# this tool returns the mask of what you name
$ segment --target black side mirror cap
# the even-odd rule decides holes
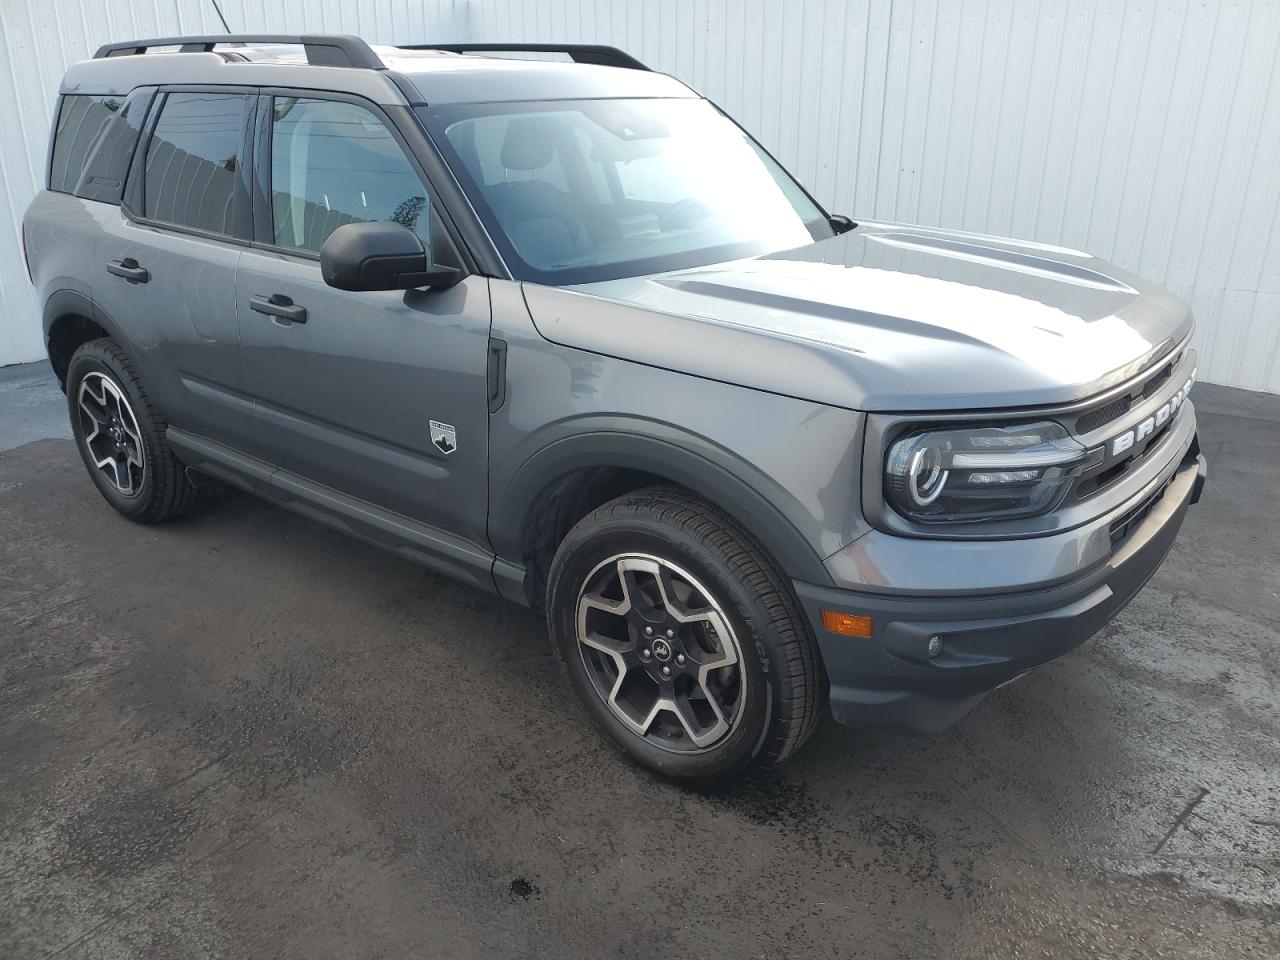
[[[463,272],[457,268],[429,263],[422,241],[407,227],[395,222],[348,223],[333,231],[320,249],[321,274],[326,284],[339,289],[354,291],[402,290],[425,287],[442,288],[454,285],[462,278]]]

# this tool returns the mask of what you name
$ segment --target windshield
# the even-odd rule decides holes
[[[642,275],[780,251],[833,235],[823,212],[782,168],[735,124],[704,99],[615,99],[447,105],[420,109],[423,120],[480,215],[517,278],[558,285]]]

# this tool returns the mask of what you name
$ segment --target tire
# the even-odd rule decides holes
[[[143,523],[161,522],[182,515],[194,504],[196,493],[183,466],[171,452],[165,436],[166,423],[148,397],[144,384],[124,351],[112,339],[104,338],[82,344],[74,353],[69,364],[66,385],[71,424],[77,447],[95,485],[110,505],[129,519]]]
[[[657,487],[628,494],[598,508],[574,526],[557,549],[548,578],[546,605],[549,632],[569,678],[595,722],[636,762],[665,777],[698,788],[721,786],[788,759],[811,735],[826,700],[826,683],[812,639],[784,576],[748,533],[712,505],[677,488]]]

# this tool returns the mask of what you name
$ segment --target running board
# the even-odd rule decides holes
[[[210,439],[169,426],[165,435],[177,455],[190,469],[207,474],[336,529],[403,556],[423,566],[494,593],[500,593],[493,576],[494,554],[461,538],[306,479]]]

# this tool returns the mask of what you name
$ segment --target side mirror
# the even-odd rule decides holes
[[[320,250],[321,273],[326,285],[349,291],[369,291],[415,289],[423,287],[444,288],[456,284],[462,277],[462,271],[456,268],[429,263],[421,239],[405,226],[392,222],[365,222],[342,225],[331,233]]]

